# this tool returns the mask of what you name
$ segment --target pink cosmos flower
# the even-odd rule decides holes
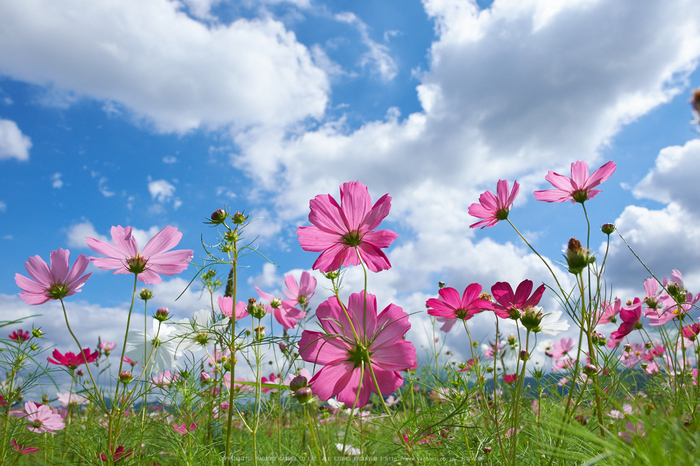
[[[233,314],[233,297],[218,297],[218,304],[220,309],[223,314],[231,319],[234,319]],[[247,308],[246,304],[240,301],[236,305],[235,320],[239,320],[242,319],[248,315]]]
[[[90,237],[86,238],[87,245],[96,252],[108,256],[103,258],[93,257],[89,258],[97,267],[106,270],[115,270],[114,274],[123,274],[132,273],[136,274],[139,280],[146,284],[156,284],[161,283],[160,274],[168,276],[176,275],[186,269],[193,256],[194,250],[169,250],[177,245],[182,237],[182,233],[177,231],[175,227],[167,226],[153,237],[140,253],[136,239],[132,236],[132,227],[113,226],[111,230],[112,239],[115,245],[110,244]]]
[[[700,333],[700,324],[694,323],[686,326],[682,328],[682,333],[684,337],[692,341],[694,341],[696,338]]]
[[[184,435],[195,430],[197,428],[197,424],[196,423],[192,423],[189,427],[185,423],[181,424],[183,425],[173,424],[173,430],[178,433],[182,435]]]
[[[376,296],[363,292],[351,294],[345,311],[337,298],[333,296],[318,306],[316,313],[324,332],[304,331],[298,345],[303,360],[324,366],[310,381],[314,394],[325,401],[334,396],[349,407],[353,407],[359,391],[356,408],[366,405],[372,392],[388,395],[396,391],[403,383],[400,372],[413,366],[416,360],[416,352],[412,343],[402,339],[410,327],[408,316],[401,308],[391,303],[381,313],[377,313]],[[379,387],[375,387],[368,365],[370,361]]]
[[[480,195],[479,202],[471,205],[468,209],[468,213],[472,216],[484,219],[469,226],[473,228],[480,226],[482,228],[494,226],[500,221],[508,218],[508,214],[519,191],[519,184],[515,180],[512,190],[509,195],[509,188],[508,181],[504,180],[499,180],[497,184],[497,197],[488,190]]]
[[[10,334],[8,336],[9,338],[17,343],[22,343],[29,340],[31,337],[30,333],[21,329],[14,331]]]
[[[56,431],[65,428],[65,425],[62,418],[58,413],[53,411],[48,405],[38,404],[30,401],[24,403],[24,410],[26,414],[23,418],[30,424],[26,427],[31,431],[37,433],[47,432],[52,434]]]
[[[25,454],[29,454],[34,453],[39,451],[39,449],[34,447],[31,447],[23,448],[23,445],[18,443],[14,440],[10,442],[14,450],[24,455]]]
[[[443,324],[440,328],[439,330],[446,333],[449,333],[453,327],[456,322],[457,322],[456,319],[451,319],[443,317],[436,317],[436,322]]]
[[[502,318],[507,318],[512,317],[511,314],[518,316],[523,314],[527,308],[536,306],[540,301],[545,290],[545,285],[543,284],[534,291],[530,296],[534,283],[530,280],[524,280],[518,286],[514,294],[510,284],[506,282],[499,282],[492,286],[491,291],[494,298],[497,304],[492,304],[493,310],[496,315]]]
[[[623,365],[629,369],[633,367],[638,363],[646,359],[646,355],[647,351],[643,343],[636,342],[629,345],[629,350],[625,349],[621,354],[619,358]]]
[[[115,451],[113,446],[111,449],[113,452],[112,459],[115,464],[129,457],[133,453],[133,449],[126,451],[124,447],[120,445]],[[108,456],[103,453],[99,456],[103,462],[108,462],[109,460]]]
[[[554,343],[552,351],[550,350],[549,356],[556,360],[560,359],[567,355],[570,351],[574,350],[576,346],[574,342],[573,338],[562,338],[559,343]]]
[[[608,179],[612,175],[616,168],[615,162],[610,161],[598,169],[589,177],[589,169],[585,161],[571,163],[571,178],[563,176],[550,170],[545,177],[556,189],[550,190],[534,191],[535,200],[550,202],[564,202],[570,199],[573,204],[577,202],[582,203],[596,196],[601,191],[592,189]]]
[[[329,194],[319,195],[310,201],[310,209],[309,220],[313,225],[297,228],[297,234],[303,250],[321,253],[313,265],[313,269],[327,272],[338,269],[342,266],[359,265],[361,259],[373,273],[388,269],[392,266],[381,249],[389,246],[399,235],[389,230],[374,230],[388,214],[391,206],[391,198],[387,193],[372,206],[367,187],[360,182],[348,182],[340,186],[341,205]]]
[[[164,370],[166,371],[156,374],[152,379],[152,386],[162,388],[167,388],[171,384],[175,382],[179,379],[179,373],[174,373],[169,370]]]
[[[75,369],[81,364],[94,362],[98,357],[98,351],[96,350],[91,354],[89,348],[85,348],[82,353],[74,354],[73,352],[69,352],[62,354],[56,349],[52,352],[53,359],[47,357],[47,359],[51,364],[67,366],[70,369]]]
[[[256,285],[256,289],[260,297],[269,301],[269,302],[265,304],[265,309],[267,313],[273,313],[276,320],[282,325],[285,330],[295,328],[299,320],[303,318],[307,314],[294,307],[284,307],[281,300],[268,293],[261,291]]]
[[[91,274],[81,276],[85,271],[89,263],[88,258],[84,254],[79,255],[71,270],[69,266],[69,251],[60,248],[50,253],[50,268],[39,255],[29,258],[24,266],[32,279],[19,274],[15,274],[15,280],[17,284],[24,292],[19,294],[20,298],[30,305],[37,305],[45,303],[50,300],[59,300],[78,292],[83,285],[87,281]]]
[[[512,384],[516,382],[518,379],[518,374],[505,374],[504,373],[503,378],[504,383],[508,384]]]
[[[612,304],[605,300],[602,300],[601,305],[602,312],[598,312],[596,316],[597,320],[597,325],[602,325],[608,323],[616,323],[617,318],[615,317],[619,314],[621,307],[621,300],[617,297]]]
[[[610,342],[614,343],[622,341],[624,337],[630,334],[633,330],[642,328],[641,318],[642,314],[642,303],[639,298],[635,298],[632,305],[622,307],[620,311],[620,317],[623,322],[622,323],[617,330],[610,335]]]
[[[291,299],[286,300],[282,300],[282,304],[285,309],[291,309],[298,305],[302,306],[302,308],[307,305],[309,301],[314,295],[317,284],[317,280],[308,271],[303,271],[298,285],[295,278],[290,274],[285,277],[285,283],[288,290],[283,290],[286,296]]]
[[[100,341],[100,348],[104,351],[106,355],[109,355],[112,350],[116,348],[116,343],[114,342]]]
[[[474,283],[468,286],[464,291],[461,297],[455,288],[445,287],[439,290],[440,299],[432,298],[426,301],[426,306],[429,306],[428,314],[433,316],[454,319],[468,320],[475,315],[485,310],[494,310],[494,305],[489,301],[480,297],[482,289],[481,285]]]

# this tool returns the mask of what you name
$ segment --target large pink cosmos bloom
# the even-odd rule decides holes
[[[571,178],[549,171],[545,178],[557,189],[536,191],[534,193],[536,200],[550,202],[564,202],[570,199],[573,204],[577,202],[582,203],[596,196],[601,191],[592,189],[608,179],[612,175],[616,168],[615,162],[610,161],[598,169],[589,177],[589,169],[585,161],[571,163]]]
[[[508,214],[519,191],[519,184],[515,180],[512,190],[509,195],[509,188],[508,181],[504,180],[499,180],[497,186],[497,195],[487,191],[480,195],[479,202],[471,205],[468,209],[468,213],[475,217],[484,219],[469,226],[471,228],[479,227],[483,228],[493,226],[500,221],[508,218]]]
[[[464,291],[461,297],[456,289],[449,287],[444,287],[439,290],[440,299],[432,298],[427,300],[426,304],[429,308],[427,312],[429,315],[451,319],[457,319],[468,320],[475,315],[485,310],[494,310],[494,305],[489,301],[480,297],[482,290],[481,284],[473,283],[468,286]]]
[[[313,225],[298,228],[297,232],[302,249],[308,251],[321,253],[313,265],[313,269],[327,272],[338,269],[342,266],[360,265],[360,258],[373,273],[392,267],[387,257],[381,250],[389,246],[399,235],[389,230],[374,230],[389,213],[391,205],[391,197],[387,194],[383,196],[372,206],[367,187],[358,181],[345,183],[340,188],[341,205],[329,194],[319,195],[310,201],[310,209],[309,220]]]
[[[497,282],[491,289],[492,294],[497,304],[493,304],[493,310],[500,318],[519,317],[526,312],[527,308],[536,306],[540,301],[545,290],[545,284],[541,284],[532,294],[533,282],[526,279],[520,283],[514,294],[510,284],[506,282]]]
[[[291,309],[298,305],[303,306],[308,305],[309,300],[314,296],[317,284],[317,280],[308,271],[303,271],[299,282],[298,284],[293,275],[290,274],[285,277],[285,284],[288,290],[283,290],[286,296],[291,299],[282,300],[282,304],[285,309]]]
[[[69,259],[70,252],[60,248],[50,253],[50,268],[39,255],[30,258],[24,265],[32,280],[20,274],[15,275],[16,284],[25,292],[19,294],[20,298],[30,305],[37,305],[45,303],[50,300],[59,300],[78,292],[83,285],[87,281],[91,274],[81,276],[85,271],[89,263],[88,259],[84,254],[79,255],[71,270]]]
[[[416,360],[416,351],[412,343],[402,339],[410,327],[408,315],[398,306],[390,304],[378,315],[375,295],[362,293],[350,294],[346,313],[337,297],[332,297],[320,304],[316,313],[324,332],[304,331],[299,342],[300,354],[304,361],[325,366],[309,381],[314,394],[323,400],[327,400],[334,396],[348,407],[359,408],[367,404],[372,392],[387,395],[395,392],[404,383],[400,372],[413,366]],[[367,362],[372,365],[377,380],[378,390],[373,381]]]
[[[621,300],[617,298],[611,303],[605,300],[602,300],[601,305],[602,312],[596,313],[597,325],[602,325],[608,323],[615,323],[617,320],[616,316],[619,314],[621,307]]]
[[[44,432],[53,433],[66,427],[61,416],[58,412],[54,412],[48,405],[38,404],[28,401],[30,402],[25,402],[24,408],[26,415],[23,419],[30,424],[26,427],[31,431],[37,433],[42,433]]]
[[[170,250],[178,244],[182,237],[182,233],[172,226],[167,226],[153,237],[140,252],[136,239],[132,236],[132,227],[113,226],[111,230],[113,245],[90,237],[86,238],[87,245],[96,252],[108,256],[103,258],[93,257],[88,258],[98,267],[105,270],[115,270],[115,274],[135,273],[140,281],[146,284],[156,284],[161,283],[161,275],[171,276],[179,273],[186,269],[193,256],[194,250]]]
[[[282,305],[281,299],[277,298],[270,294],[262,291],[256,286],[256,289],[260,297],[269,301],[269,302],[265,304],[265,309],[267,313],[273,313],[276,320],[282,325],[285,330],[289,330],[295,327],[300,319],[305,317],[306,313],[297,309],[294,307],[286,307]]]
[[[242,319],[248,315],[247,308],[246,304],[240,301],[236,304],[235,313],[235,317],[233,317],[233,297],[218,297],[218,304],[220,309],[223,314],[233,320],[238,320]]]

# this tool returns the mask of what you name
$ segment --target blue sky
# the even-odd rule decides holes
[[[0,249],[0,320],[40,313],[49,343],[70,350],[59,309],[51,304],[32,309],[18,299],[14,278],[30,255],[45,258],[58,247],[89,255],[84,236],[108,237],[111,225],[134,226],[143,241],[168,224],[184,233],[181,245],[202,256],[201,240],[213,242],[216,234],[202,220],[223,205],[263,218],[254,225],[261,249],[279,268],[252,258],[242,275],[243,297],[255,296],[253,285],[280,294],[285,273],[310,269],[316,255],[300,251],[294,231],[307,222],[309,198],[322,193],[337,195],[339,184],[355,179],[367,184],[374,199],[389,192],[394,206],[384,226],[401,235],[387,252],[394,268],[370,278],[370,291],[378,295],[381,308],[394,301],[413,316],[410,337],[418,347],[427,343],[424,300],[435,295],[439,279],[460,290],[477,281],[487,290],[497,281],[551,282],[543,265],[522,244],[507,224],[474,232],[467,209],[485,189],[494,191],[498,179],[519,180],[522,189],[510,218],[544,256],[557,262],[569,237],[586,235],[580,205],[535,203],[532,191],[549,188],[543,177],[549,169],[568,175],[571,162],[585,159],[593,169],[612,159],[619,168],[602,187],[603,193],[587,204],[594,233],[605,222],[614,222],[651,268],[662,277],[679,268],[691,292],[700,287],[698,240],[697,178],[700,173],[700,144],[688,100],[691,89],[700,87],[700,6],[694,1],[640,2],[513,0],[474,3],[466,0],[398,0],[375,2],[296,0],[68,1],[31,0],[0,3]],[[94,273],[82,292],[68,300],[69,315],[89,341],[118,338],[130,297],[131,279],[90,268]],[[647,273],[616,239],[607,275],[616,294],[626,300],[640,294]],[[156,301],[185,318],[206,305],[195,288],[173,303],[195,271],[192,267],[156,288]],[[446,344],[461,357],[466,349],[455,329]],[[361,285],[360,276],[351,270],[346,281],[348,294]],[[483,336],[490,331],[490,321],[474,319]],[[596,232],[590,245],[597,251],[605,238]],[[555,311],[556,301],[550,293],[542,304]]]

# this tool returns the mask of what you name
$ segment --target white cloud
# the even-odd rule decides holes
[[[174,156],[166,156],[162,159],[164,163],[169,164],[173,164],[177,162],[177,158]]]
[[[160,131],[184,132],[201,127],[244,127],[255,125],[285,126],[305,119],[323,117],[327,101],[328,83],[326,75],[313,64],[309,52],[282,23],[269,18],[257,19],[239,19],[227,25],[217,24],[206,25],[180,12],[180,2],[161,0],[147,2],[114,0],[98,3],[74,0],[59,4],[46,0],[29,0],[25,2],[3,2],[0,6],[0,71],[7,76],[41,85],[48,85],[63,93],[73,93],[104,101],[112,101],[131,111],[135,117],[150,122]],[[190,4],[204,12],[212,2],[191,0]]]
[[[656,160],[655,167],[633,188],[633,194],[638,198],[650,199],[667,204],[674,201],[684,208],[689,214],[697,211],[697,178],[700,173],[700,139],[692,139],[682,146],[670,146],[661,150]]]
[[[663,208],[656,210],[646,207],[629,205],[614,222],[618,230],[635,252],[657,277],[669,276],[672,269],[679,269],[683,274],[688,288],[694,292],[700,289],[700,253],[696,246],[700,240],[700,216],[697,212],[697,196],[696,181],[700,175],[700,139],[689,140],[684,146],[670,146],[661,150],[652,169],[633,189],[635,196],[654,200],[666,204]],[[608,271],[616,277],[621,285],[641,291],[642,281],[650,275],[619,238],[614,237],[611,245]]]
[[[0,201],[0,212],[6,212],[7,208],[7,204],[3,201]]]
[[[52,175],[51,178],[52,183],[52,187],[56,189],[60,189],[63,185],[62,176],[62,174],[58,172]]]
[[[361,63],[362,67],[369,66],[372,72],[378,74],[383,81],[387,82],[392,80],[398,72],[397,66],[391,56],[389,55],[387,46],[376,42],[370,38],[367,25],[353,13],[349,12],[346,12],[335,15],[336,20],[356,26],[358,30],[362,43],[370,49],[362,55]]]
[[[175,192],[175,186],[169,183],[165,180],[152,180],[149,176],[148,189],[153,199],[161,203],[168,202],[173,196]]]
[[[22,133],[15,122],[4,119],[0,119],[0,160],[10,158],[15,158],[22,161],[29,159],[29,150],[32,146],[30,138]]]

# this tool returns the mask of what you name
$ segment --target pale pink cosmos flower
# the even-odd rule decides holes
[[[60,248],[50,253],[50,268],[40,256],[29,257],[24,266],[32,279],[28,278],[18,273],[14,275],[17,284],[24,292],[19,294],[20,298],[30,305],[39,305],[52,300],[60,300],[81,291],[81,288],[92,274],[87,274],[81,277],[90,262],[84,254],[79,255],[71,270],[69,259],[70,251]]]
[[[183,425],[173,424],[173,430],[179,434],[184,435],[195,430],[197,427],[197,423],[193,423],[188,427],[186,423],[181,424]]]
[[[341,205],[329,194],[319,195],[310,201],[310,209],[309,220],[313,225],[298,228],[297,233],[302,250],[321,253],[313,265],[313,269],[328,272],[339,269],[343,266],[359,265],[361,260],[373,272],[389,269],[391,265],[387,257],[381,249],[389,246],[399,235],[389,230],[375,230],[389,213],[391,205],[391,198],[387,193],[372,206],[367,187],[358,181],[345,183],[340,188]]]
[[[89,258],[97,267],[106,270],[115,270],[114,274],[123,274],[134,273],[140,281],[146,284],[156,284],[161,283],[160,275],[173,276],[185,270],[195,251],[187,249],[169,251],[180,242],[182,235],[175,227],[167,226],[153,237],[140,252],[137,242],[132,233],[132,227],[113,226],[111,230],[113,245],[90,237],[86,238],[87,245],[96,252],[108,256],[103,258],[93,257]]]
[[[507,180],[499,180],[497,184],[497,196],[489,191],[480,194],[479,203],[474,203],[468,208],[468,212],[471,216],[484,219],[471,225],[470,228],[480,227],[482,228],[494,226],[500,221],[508,218],[508,214],[519,191],[519,184],[515,181],[511,192],[509,194],[509,185]]]
[[[616,323],[617,319],[617,315],[619,314],[621,307],[621,300],[617,298],[611,303],[605,300],[602,300],[601,305],[602,312],[596,313],[597,325],[602,325],[608,323]]]
[[[222,297],[224,296],[218,298],[218,304],[220,309],[223,314],[233,320],[238,320],[242,319],[248,315],[247,308],[246,304],[240,300],[236,305],[235,312],[235,318],[233,315],[233,297]]]
[[[372,392],[386,396],[395,392],[403,383],[400,372],[413,366],[416,360],[416,351],[412,343],[402,339],[411,326],[407,314],[398,306],[390,303],[381,313],[377,313],[376,296],[362,292],[351,294],[345,311],[337,298],[332,297],[320,304],[316,313],[324,332],[304,331],[298,345],[302,359],[310,363],[324,365],[310,381],[314,394],[324,401],[333,397],[353,408],[357,397],[356,409],[366,405]],[[378,386],[375,386],[368,363],[372,365]]]
[[[476,283],[472,283],[464,291],[461,297],[456,289],[449,287],[441,288],[438,292],[441,299],[433,298],[426,300],[426,306],[428,306],[428,314],[437,317],[444,317],[450,319],[461,319],[465,321],[470,319],[475,315],[485,310],[494,310],[494,305],[488,300],[481,298],[482,286]]]
[[[32,432],[39,433],[47,432],[52,434],[56,431],[65,428],[65,425],[61,415],[53,411],[48,405],[38,404],[30,401],[24,403],[24,410],[26,414],[23,418],[30,424],[26,427]]]
[[[68,406],[69,404],[85,405],[90,403],[89,399],[83,396],[76,394],[68,392],[69,393],[63,393],[57,392],[57,400],[65,406]]]
[[[262,291],[256,286],[255,287],[258,293],[261,298],[269,301],[265,305],[265,309],[267,313],[272,313],[277,321],[282,325],[285,330],[289,330],[295,328],[299,320],[303,318],[306,314],[305,312],[301,311],[294,307],[283,307],[281,299],[277,298],[270,294]]]
[[[573,338],[561,338],[560,342],[554,343],[552,348],[549,353],[549,356],[556,360],[560,359],[568,355],[569,352],[574,350],[576,346],[574,342]]]
[[[545,178],[557,189],[536,191],[534,193],[536,200],[550,202],[564,202],[570,199],[572,203],[583,203],[587,200],[591,199],[602,191],[592,189],[608,179],[612,175],[616,168],[615,162],[610,161],[598,169],[589,177],[589,171],[587,163],[583,161],[571,163],[571,178],[549,171]]]
[[[23,455],[28,454],[34,453],[39,451],[39,449],[35,447],[30,447],[24,448],[23,445],[18,443],[14,440],[12,440],[11,443],[13,449]]]
[[[100,341],[99,347],[104,351],[106,355],[109,355],[111,351],[115,349],[116,347],[116,343],[114,342]]]
[[[290,309],[295,307],[298,305],[304,307],[308,305],[309,300],[314,296],[317,284],[317,280],[308,271],[303,271],[299,282],[298,284],[293,275],[290,274],[285,277],[285,284],[288,290],[282,290],[289,299],[285,300],[282,300],[282,304],[285,309]]]

